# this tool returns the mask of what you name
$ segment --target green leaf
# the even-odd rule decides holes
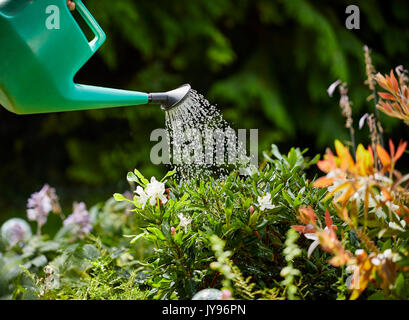
[[[387,300],[387,299],[384,294],[383,291],[378,291],[368,297],[368,300]]]
[[[144,186],[145,186],[150,182],[136,169],[134,169],[134,172],[139,179],[140,179],[142,183],[140,183]]]
[[[128,172],[127,176],[127,180],[130,182],[135,182],[139,184],[141,184],[140,180],[137,177],[133,172]]]
[[[296,152],[294,148],[291,148],[291,149],[288,155],[288,159],[289,167],[292,168],[296,165],[298,158],[297,152]]]
[[[37,267],[45,266],[47,264],[48,260],[45,255],[41,255],[37,257],[30,261],[31,264]]]
[[[174,170],[167,172],[167,173],[160,181],[162,182],[167,178],[175,174],[177,169],[175,168]]]
[[[399,274],[396,281],[396,291],[399,296],[407,298],[408,294],[408,289],[406,285],[405,277],[404,277],[403,273],[399,273]]]
[[[174,237],[174,240],[176,244],[181,245],[183,244],[182,238],[183,236],[183,232],[177,232]]]
[[[123,195],[119,193],[115,193],[113,196],[116,201],[126,201],[128,200],[129,202],[129,199],[128,199]]]
[[[161,240],[166,240],[166,239],[163,233],[158,228],[154,227],[149,227],[146,229],[155,235],[155,236]]]
[[[145,236],[147,234],[144,232],[141,233],[135,236],[125,236],[128,237],[133,237],[133,239],[129,242],[132,244],[134,243],[139,239]]]
[[[170,240],[171,240],[172,236],[170,230],[170,226],[168,221],[163,221],[162,224],[161,229],[164,236]]]

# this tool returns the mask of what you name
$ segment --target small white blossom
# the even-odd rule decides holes
[[[56,289],[60,288],[60,277],[55,267],[51,265],[48,265],[44,267],[44,272],[45,272],[43,293],[49,290]]]
[[[371,263],[376,266],[378,266],[385,263],[387,259],[393,262],[396,262],[400,260],[400,258],[399,254],[395,253],[393,253],[391,249],[388,249],[383,252],[384,253],[379,253],[378,255],[371,259]]]
[[[358,256],[362,255],[365,251],[362,249],[358,249],[355,251],[355,255]]]
[[[165,184],[161,182],[157,181],[155,177],[152,177],[150,182],[146,185],[145,191],[142,187],[138,186],[135,192],[138,196],[138,204],[140,204],[142,208],[144,210],[146,203],[149,201],[150,206],[154,206],[157,202],[157,198],[158,199],[164,204],[166,203],[168,199],[166,198],[165,193]]]
[[[147,201],[149,200],[149,197],[141,186],[138,186],[135,192],[138,196],[138,200],[137,201],[140,206],[144,209]]]
[[[376,266],[379,266],[381,264],[381,260],[377,257],[371,259],[371,263]]]
[[[268,193],[264,196],[260,197],[259,195],[258,200],[258,201],[260,208],[261,211],[263,211],[266,209],[272,209],[276,207],[272,204],[271,194],[269,193]]]
[[[179,226],[183,228],[184,226],[185,230],[185,234],[187,231],[187,226],[192,222],[192,218],[186,218],[184,215],[180,213],[179,215],[178,213],[178,217],[180,221]]]
[[[359,129],[362,129],[365,123],[365,120],[370,116],[368,115],[370,114],[366,113],[360,118],[359,123]]]
[[[328,87],[327,92],[330,97],[332,97],[334,92],[337,87],[341,82],[341,80],[338,80],[334,82]]]
[[[383,252],[383,256],[387,259],[389,259],[393,261],[394,262],[396,262],[400,260],[400,258],[399,254],[395,253],[393,253],[391,249],[388,249]]]
[[[405,231],[404,227],[406,226],[406,222],[403,220],[401,220],[399,224],[395,222],[389,222],[389,228],[403,232]]]
[[[249,166],[239,169],[242,171],[240,172],[242,175],[251,176],[252,176],[258,173],[258,169],[255,165],[251,164]]]
[[[314,233],[305,233],[304,236],[308,239],[313,241],[309,247],[307,253],[309,259],[313,252],[319,245],[320,244],[318,236]],[[328,227],[325,227],[324,231],[328,234],[329,234],[329,230]]]
[[[150,183],[149,182],[145,189],[146,194],[150,197],[149,202],[152,206],[156,204],[157,198],[164,204],[168,201],[165,195],[165,184],[161,182],[158,182],[155,177],[152,177]]]
[[[381,195],[377,195],[375,196],[375,200],[371,197],[369,197],[369,207],[373,209],[378,218],[382,218],[385,220],[387,219],[387,215],[384,210],[382,206],[381,206],[377,208],[378,204],[376,203],[383,203],[393,212],[394,212],[399,209],[399,206],[390,201],[386,201],[386,199],[382,193]]]

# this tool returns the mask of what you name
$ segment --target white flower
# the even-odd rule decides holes
[[[266,209],[272,209],[276,207],[272,204],[271,194],[269,193],[268,193],[264,196],[260,197],[259,195],[258,200],[258,201],[260,208],[261,211],[263,211]]]
[[[389,222],[389,228],[403,232],[405,231],[404,227],[406,226],[406,223],[403,219],[402,221],[401,219],[400,224],[398,224],[395,222]]]
[[[309,259],[314,250],[318,247],[320,243],[318,237],[315,233],[305,233],[304,236],[308,239],[313,241],[309,247],[307,253]],[[329,230],[328,227],[325,227],[324,231],[329,234]]]
[[[136,190],[135,189],[135,193],[139,196],[137,201],[140,206],[144,209],[147,201],[148,201],[149,197],[141,186],[138,186]]]
[[[167,199],[165,195],[164,196],[165,190],[165,184],[161,182],[158,182],[155,177],[152,177],[150,183],[146,186],[145,191],[147,195],[149,198],[149,202],[152,207],[156,204],[157,198],[164,204],[167,202]]]
[[[362,249],[358,249],[355,251],[355,255],[358,256],[362,255],[365,251]]]
[[[382,253],[380,253],[371,259],[371,263],[376,266],[382,265],[384,264],[389,260],[393,262],[396,262],[400,260],[400,258],[399,254],[395,253],[393,253],[391,249],[387,249]]]
[[[258,173],[258,170],[256,166],[252,164],[251,164],[248,166],[239,170],[241,170],[240,174],[248,176],[252,176]]]
[[[45,276],[44,279],[44,291],[55,289],[59,288],[60,284],[60,277],[55,267],[50,265],[48,265],[44,267]]]
[[[386,201],[386,199],[383,194],[379,195],[375,195],[375,201],[371,196],[369,199],[369,207],[373,208],[375,213],[379,219],[380,218],[387,219],[387,215],[384,210],[382,206],[378,207],[380,208],[376,208],[377,206],[377,202],[383,203],[393,212],[394,212],[399,209],[399,206],[390,201]]]
[[[164,205],[168,200],[165,195],[165,184],[161,182],[158,182],[155,177],[151,177],[151,181],[146,186],[145,190],[140,186],[138,186],[136,190],[134,192],[138,195],[138,199],[137,201],[140,206],[144,209],[148,201],[151,206],[153,206],[157,203],[157,199],[159,199]]]
[[[400,260],[400,257],[398,253],[393,253],[391,249],[388,249],[383,252],[383,254],[384,258],[392,260],[394,262],[396,262]]]
[[[179,215],[178,213],[178,217],[180,220],[179,226],[185,228],[185,234],[187,231],[187,227],[192,221],[191,217],[190,219],[185,217],[184,215],[180,213]]]

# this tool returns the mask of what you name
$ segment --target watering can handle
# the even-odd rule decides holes
[[[103,44],[106,38],[106,36],[104,32],[97,22],[82,2],[81,0],[72,0],[76,3],[76,8],[82,17],[96,36],[91,42],[89,42],[90,47],[93,53],[97,51],[99,47]]]

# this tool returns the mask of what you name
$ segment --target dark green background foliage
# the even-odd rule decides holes
[[[355,123],[363,113],[374,107],[365,100],[369,93],[363,83],[365,76],[362,46],[366,44],[373,49],[373,59],[378,71],[385,72],[400,64],[408,66],[409,26],[409,3],[402,1],[356,1],[361,10],[361,29],[350,31],[345,28],[345,8],[351,1],[259,0],[132,1],[86,0],[86,5],[107,34],[107,41],[100,50],[78,74],[76,80],[82,83],[145,91],[163,91],[187,83],[218,105],[226,119],[237,128],[259,128],[259,150],[268,149],[271,143],[278,143],[284,151],[294,144],[320,152],[336,138],[348,139],[337,104],[338,97],[330,99],[326,92],[328,85],[339,78],[349,83]],[[74,199],[86,200],[88,204],[108,198],[114,192],[126,187],[124,175],[135,167],[148,176],[164,172],[166,168],[151,165],[149,155],[153,143],[149,141],[151,130],[164,126],[164,114],[155,105],[112,109],[31,116],[17,116],[0,109],[1,155],[0,178],[0,220],[4,220],[6,214],[24,214],[25,199],[46,182],[56,187],[67,203]],[[398,121],[381,117],[387,134],[397,139],[404,136],[404,129]],[[366,141],[368,133],[366,129],[358,133]]]

